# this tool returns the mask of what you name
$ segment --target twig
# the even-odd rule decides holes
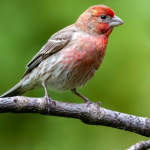
[[[139,134],[145,136],[150,137],[150,119],[148,118],[139,117],[122,113],[110,110],[100,107],[99,108],[96,104],[92,104],[88,105],[84,103],[84,104],[67,103],[55,101],[52,101],[52,103],[50,107],[50,114],[48,115],[56,116],[74,118],[79,119],[83,122],[87,124],[94,125],[101,125],[121,129]],[[9,112],[16,113],[38,113],[43,115],[47,115],[47,113],[46,104],[44,98],[32,98],[20,96],[15,96],[17,97],[1,98],[0,99],[0,113],[5,113]]]
[[[128,149],[126,150],[148,150],[146,149],[150,148],[150,140],[146,141],[141,141],[132,146]]]

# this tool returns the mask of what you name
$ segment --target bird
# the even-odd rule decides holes
[[[48,113],[50,110],[50,105],[52,101],[49,95],[47,90],[47,86],[52,90],[62,92],[69,90],[84,100],[86,104],[92,103],[91,101],[79,93],[77,92],[76,88],[85,86],[87,82],[91,80],[95,74],[103,60],[105,54],[109,36],[114,28],[124,23],[115,13],[112,9],[105,5],[96,5],[89,7],[86,11],[81,14],[75,23],[64,28],[60,30],[51,36],[47,42],[40,50],[31,60],[26,66],[26,70],[19,83],[2,95],[1,94],[0,98],[7,97],[17,96],[22,95],[29,91],[33,89],[44,87],[45,93],[44,97],[47,103]]]

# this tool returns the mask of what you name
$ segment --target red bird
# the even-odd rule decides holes
[[[21,95],[32,89],[39,88],[43,86],[45,90],[45,98],[48,103],[48,110],[50,110],[51,98],[49,96],[47,90],[47,86],[51,89],[57,91],[63,91],[70,90],[81,98],[87,103],[91,102],[79,93],[77,93],[76,88],[83,86],[92,78],[102,62],[105,54],[108,41],[108,38],[114,27],[118,26],[123,24],[123,21],[115,15],[114,11],[108,7],[104,5],[97,5],[89,8],[79,17],[75,23],[59,31],[50,37],[48,41],[41,49],[31,60],[27,65],[27,69],[24,74],[19,83],[11,89],[2,95],[0,97],[8,97],[12,96]]]

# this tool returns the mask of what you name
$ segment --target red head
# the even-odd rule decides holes
[[[123,22],[123,21],[115,15],[114,11],[108,7],[104,5],[95,5],[97,6],[93,6],[88,9],[80,16],[75,24],[78,29],[83,30],[83,31],[93,35],[105,34],[109,35],[114,27],[118,26],[124,23]]]

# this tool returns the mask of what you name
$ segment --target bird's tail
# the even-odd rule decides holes
[[[29,86],[28,89],[26,86],[26,89],[23,85],[22,87],[22,79],[19,83],[12,88],[2,95],[1,94],[0,98],[5,97],[9,97],[22,95],[28,91],[29,90],[30,90]]]

